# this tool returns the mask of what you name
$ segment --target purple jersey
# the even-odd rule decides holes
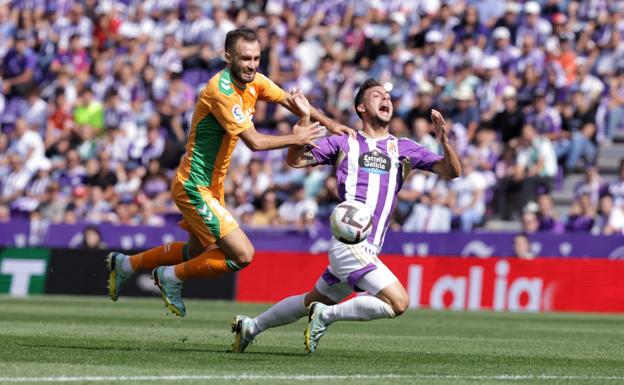
[[[373,212],[373,228],[368,240],[371,244],[381,248],[397,198],[397,194],[406,178],[412,169],[431,171],[435,163],[443,158],[409,139],[405,138],[398,139],[390,134],[384,138],[372,139],[359,131],[355,139],[351,138],[347,135],[326,137],[317,143],[318,147],[311,150],[312,154],[319,164],[336,165],[336,174],[340,199],[344,201],[355,200],[365,203]]]

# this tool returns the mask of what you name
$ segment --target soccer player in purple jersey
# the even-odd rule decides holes
[[[433,172],[448,180],[455,178],[461,174],[460,162],[457,154],[448,142],[444,119],[438,111],[433,110],[431,117],[435,127],[435,133],[444,150],[444,157],[434,154],[410,139],[395,137],[389,133],[388,127],[393,111],[389,93],[375,80],[369,79],[362,84],[355,98],[355,110],[363,122],[363,129],[353,138],[346,136],[331,136],[318,141],[314,147],[290,146],[287,161],[293,167],[303,167],[323,164],[335,166],[340,198],[344,201],[356,200],[365,204],[373,213],[373,229],[367,240],[355,245],[347,245],[332,237],[329,250],[329,265],[310,292],[285,298],[254,319],[237,314],[232,323],[232,331],[236,333],[232,351],[241,353],[257,335],[267,329],[287,324],[308,315],[308,325],[305,332],[305,344],[309,352],[315,352],[319,340],[325,333],[330,324],[339,320],[370,320],[382,318],[393,318],[403,313],[409,305],[408,293],[395,276],[378,257],[402,183],[414,168]],[[308,102],[300,91],[296,91],[293,99],[301,111],[307,111]],[[358,296],[340,303],[354,291],[366,291],[369,295]],[[309,115],[304,114],[299,125],[309,125]]]

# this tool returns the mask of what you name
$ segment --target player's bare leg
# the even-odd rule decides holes
[[[134,255],[128,255],[118,252],[111,252],[106,257],[106,263],[109,270],[108,289],[109,295],[113,301],[117,301],[122,286],[136,271],[143,270],[152,270],[160,266],[171,266],[185,261],[200,255],[205,249],[198,238],[194,235],[190,234],[188,242],[172,242],[145,251]],[[216,245],[211,245],[210,248],[216,248]]]
[[[327,306],[322,303],[312,303],[309,308],[308,325],[305,332],[305,339],[306,349],[310,352],[315,352],[320,339],[326,332],[329,325],[334,322],[339,320],[366,321],[383,318],[393,318],[400,315],[406,310],[409,305],[409,298],[403,286],[398,282],[394,282],[384,288],[374,296],[366,295],[359,296],[339,304],[331,306]]]
[[[251,318],[243,315],[238,315],[234,317],[231,324],[232,330],[235,334],[235,339],[231,351],[234,352],[242,353],[258,334],[268,329],[288,324],[294,322],[307,315],[307,306],[314,302],[323,303],[329,305],[336,304],[333,300],[322,294],[314,287],[312,290],[306,293],[289,297],[282,300],[255,318]]]
[[[186,311],[181,294],[183,282],[189,279],[196,278],[210,279],[219,277],[227,273],[237,271],[248,265],[253,258],[254,248],[247,236],[240,228],[236,228],[229,234],[217,241],[215,245],[208,245],[201,254],[175,266],[161,267],[154,269],[153,274],[154,281],[161,291],[166,307],[178,316],[184,316]],[[199,239],[191,239],[189,243],[194,252],[201,250]]]

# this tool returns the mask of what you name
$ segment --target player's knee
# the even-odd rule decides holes
[[[255,251],[253,245],[250,244],[245,247],[242,248],[233,258],[238,265],[242,268],[247,266],[252,262]]]
[[[405,312],[408,309],[409,305],[409,298],[407,295],[403,295],[396,298],[393,298],[391,302],[392,302],[391,305],[395,314],[395,317],[399,316]]]

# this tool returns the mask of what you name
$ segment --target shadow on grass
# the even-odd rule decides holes
[[[111,352],[141,352],[172,353],[206,353],[229,354],[235,355],[226,349],[214,347],[215,348],[183,348],[179,347],[161,348],[146,347],[112,346],[85,346],[73,345],[51,344],[41,344],[19,343],[18,346],[33,348],[56,349],[66,349],[79,350],[98,351],[102,352],[106,351]],[[292,357],[307,356],[307,352],[283,352],[261,351],[246,351],[243,356],[275,356]]]

